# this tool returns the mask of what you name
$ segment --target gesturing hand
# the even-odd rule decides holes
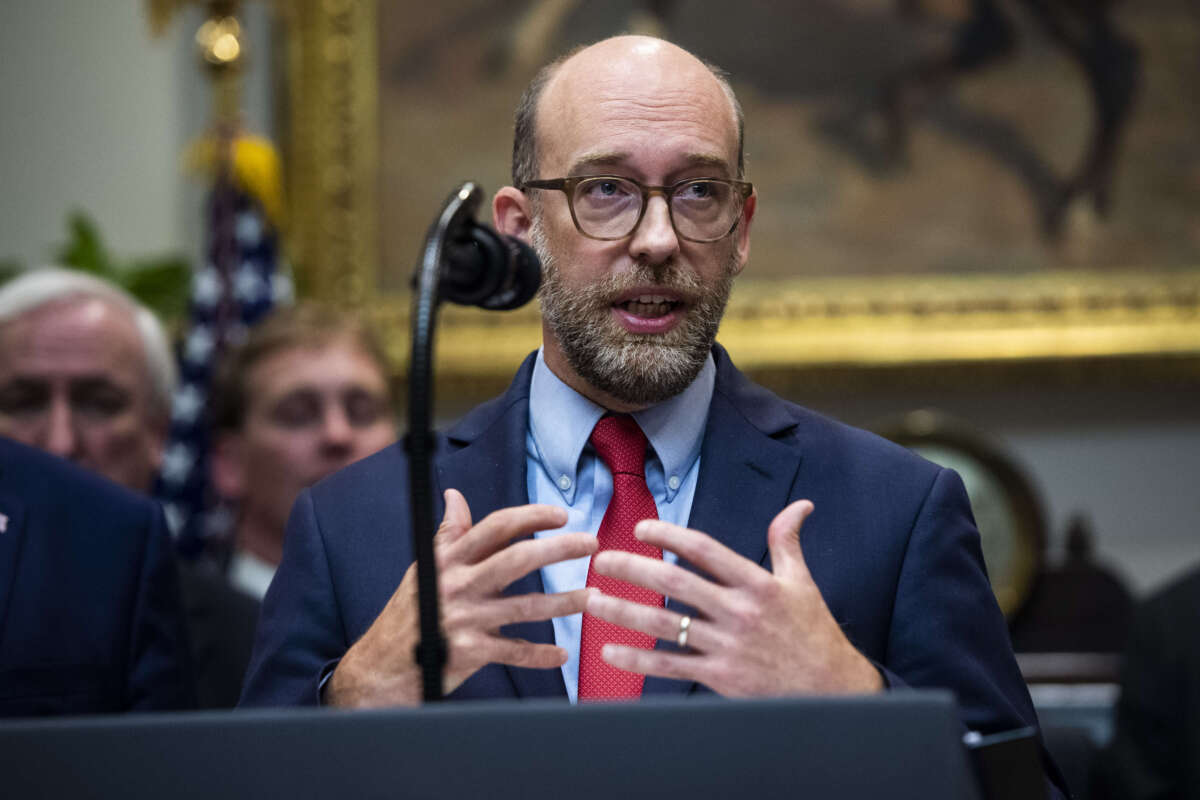
[[[850,644],[830,612],[808,570],[799,544],[799,531],[814,505],[805,499],[787,506],[774,518],[766,533],[774,571],[767,571],[703,533],[660,521],[644,520],[634,529],[637,538],[678,554],[713,577],[710,581],[676,565],[610,549],[593,557],[597,572],[652,589],[696,609],[687,634],[687,652],[667,652],[606,645],[602,656],[614,667],[644,674],[699,681],[720,694],[735,696],[760,696],[820,692],[867,692],[882,689],[882,679],[877,670]],[[674,642],[679,635],[681,614],[664,608],[655,608],[596,593],[587,602],[587,612],[607,621]]]
[[[446,512],[435,537],[442,625],[449,653],[444,675],[444,690],[448,693],[485,665],[492,662],[532,668],[556,668],[566,662],[566,652],[560,647],[504,637],[498,632],[501,626],[517,622],[536,621],[582,612],[590,591],[586,589],[551,595],[537,593],[507,597],[502,594],[505,587],[534,570],[556,562],[587,556],[596,551],[596,537],[583,533],[566,533],[548,538],[509,542],[537,531],[558,528],[566,523],[566,511],[551,506],[531,505],[501,509],[473,526],[469,506],[461,493],[452,489],[445,491]],[[326,687],[324,701],[333,705],[375,706],[419,703],[422,694],[420,672],[412,654],[419,637],[416,568],[413,564],[372,626],[345,654]]]

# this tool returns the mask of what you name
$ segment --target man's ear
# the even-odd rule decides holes
[[[740,273],[748,261],[750,249],[750,228],[756,210],[757,200],[756,190],[745,200],[742,217],[734,234],[737,259],[737,265],[734,271],[735,275]]]
[[[517,238],[528,243],[528,233],[532,223],[530,201],[526,194],[512,186],[506,186],[497,191],[493,199],[493,223],[498,232]]]
[[[214,486],[222,499],[233,501],[241,499],[246,492],[246,468],[244,454],[244,443],[241,437],[234,433],[217,434],[210,456],[210,476]]]

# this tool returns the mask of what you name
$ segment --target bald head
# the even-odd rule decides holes
[[[730,143],[737,178],[744,173],[742,108],[722,71],[673,44],[657,38],[642,36],[617,36],[577,50],[543,68],[530,83],[520,101],[515,117],[512,177],[515,187],[539,177],[547,147],[552,146],[555,132],[567,126],[585,124],[588,107],[633,97],[645,114],[679,114],[682,105],[690,104],[692,111],[708,115],[709,125],[731,132]]]

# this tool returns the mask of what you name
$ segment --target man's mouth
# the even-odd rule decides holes
[[[680,301],[663,295],[649,294],[644,294],[616,302],[615,306],[637,317],[650,318],[656,318],[666,316],[683,304]]]

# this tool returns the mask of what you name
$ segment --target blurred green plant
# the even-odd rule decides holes
[[[86,213],[75,211],[68,218],[68,239],[54,253],[54,262],[58,265],[86,273],[120,286],[159,315],[162,320],[171,327],[186,314],[192,269],[186,259],[178,255],[123,260],[115,257],[107,248],[94,221]],[[0,285],[23,271],[20,264],[12,260],[0,261]]]
[[[22,267],[18,261],[11,259],[0,259],[0,285],[2,285],[10,279],[17,276],[22,271]]]

